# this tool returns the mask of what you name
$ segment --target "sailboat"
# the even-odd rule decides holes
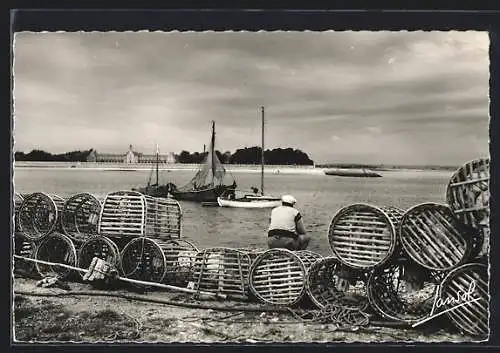
[[[234,192],[227,192],[216,199],[220,207],[250,208],[273,208],[279,206],[281,203],[281,198],[264,194],[264,167],[265,163],[264,154],[264,107],[261,107],[262,127],[262,135],[261,158],[261,183],[260,196],[256,193],[252,194],[246,194],[241,197],[237,198]]]
[[[216,202],[218,197],[229,190],[234,190],[237,186],[236,182],[233,177],[233,183],[225,186],[224,181],[226,175],[226,171],[215,152],[215,122],[212,120],[212,135],[208,153],[193,178],[185,185],[179,188],[170,183],[170,192],[175,199],[202,202]]]
[[[169,192],[173,185],[171,183],[163,185],[159,185],[159,147],[157,143],[156,148],[156,155],[155,166],[151,170],[148,181],[147,186],[136,189],[132,189],[146,195],[154,197],[161,197],[165,198],[173,196]],[[155,172],[156,179],[155,183],[152,183],[153,172]]]

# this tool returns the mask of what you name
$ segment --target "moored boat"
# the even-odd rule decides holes
[[[174,184],[170,183],[163,185],[159,184],[159,147],[157,143],[156,150],[156,157],[155,166],[151,170],[147,185],[143,187],[135,188],[131,189],[134,191],[137,191],[145,195],[153,197],[158,197],[167,198],[172,196],[170,192],[175,186]],[[153,172],[155,172],[156,178],[156,182],[152,184],[152,178]]]
[[[348,168],[330,168],[332,169],[323,170],[326,175],[338,176],[349,177],[381,177],[383,176],[371,170],[363,168],[359,169],[359,168],[354,169]]]
[[[250,208],[271,208],[279,206],[281,203],[281,198],[274,196],[264,194],[264,167],[265,163],[264,154],[264,107],[261,107],[262,133],[261,160],[261,186],[260,195],[257,194],[258,190],[254,189],[254,194],[246,194],[241,197],[236,197],[234,191],[225,193],[216,199],[220,207]]]
[[[212,135],[208,153],[195,175],[187,184],[179,188],[172,184],[169,191],[175,199],[180,200],[203,202],[217,202],[217,198],[229,190],[234,190],[237,186],[236,181],[233,179],[233,184],[223,184],[226,176],[226,171],[215,152],[215,122],[212,120]]]
[[[236,196],[233,200],[230,196],[226,195],[217,198],[218,205],[221,207],[248,208],[273,208],[279,206],[281,203],[281,198],[276,197],[272,196],[268,196],[255,194],[246,194],[241,197],[236,198]]]

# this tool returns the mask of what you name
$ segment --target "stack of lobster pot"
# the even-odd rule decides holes
[[[456,298],[459,293],[469,293],[470,301],[461,306],[447,312],[448,317],[460,331],[485,338],[489,333],[489,297],[488,286],[489,278],[487,267],[489,250],[490,224],[489,196],[490,159],[476,159],[461,166],[451,177],[447,189],[446,198],[449,206],[472,240],[476,240],[469,256],[468,263],[460,265],[448,273],[441,286],[440,291],[441,298],[445,304],[448,297]]]
[[[462,263],[466,260],[470,250],[470,243],[463,229],[449,208],[445,205],[434,203],[424,203],[410,208],[404,214],[398,225],[398,233],[401,250],[399,257],[386,266],[375,270],[369,281],[369,298],[372,305],[378,312],[387,318],[412,324],[425,319],[431,315],[434,296],[446,272]]]
[[[61,226],[63,233],[69,237],[75,245],[78,251],[78,267],[85,269],[89,267],[94,257],[102,259],[116,266],[119,262],[119,251],[117,245],[107,237],[99,235],[98,230],[98,222],[102,207],[102,200],[90,193],[79,193],[72,196],[65,201],[61,216]],[[81,277],[85,274],[80,273]]]
[[[57,195],[35,192],[24,197],[18,211],[18,230],[21,235],[33,244],[34,250],[30,256],[39,260],[76,266],[77,262],[77,256],[75,246],[70,238],[61,232],[61,216],[64,206],[65,200]],[[53,266],[40,263],[36,263],[35,267],[37,272],[43,276],[57,276],[60,278],[66,278],[72,271],[58,266]],[[19,250],[15,248],[16,255]]]
[[[120,262],[120,270],[125,277],[144,281],[160,282],[165,281],[170,283],[187,281],[179,272],[179,268],[190,267],[198,250],[194,244],[184,239],[180,240],[181,236],[181,227],[182,211],[179,203],[175,199],[156,198],[133,191],[115,191],[107,194],[103,204],[98,227],[100,235],[110,238],[121,249]]]
[[[377,271],[385,271],[395,261],[400,257],[401,252],[398,240],[397,227],[405,211],[396,207],[388,206],[378,206],[359,203],[347,206],[339,210],[334,216],[329,226],[328,237],[330,246],[335,256],[319,262],[312,268],[308,278],[308,288],[311,296],[316,304],[321,307],[331,302],[335,302],[351,308],[362,310],[367,309],[370,297],[370,280]]]
[[[293,251],[285,249],[270,249],[257,256],[250,267],[249,280],[249,286],[252,294],[260,301],[267,304],[283,306],[293,306],[301,303],[308,298],[306,287],[306,280],[307,272],[314,262],[321,258],[321,255],[307,250]]]
[[[34,241],[29,239],[20,231],[19,220],[19,213],[20,207],[24,199],[24,196],[18,193],[14,193],[14,213],[13,217],[14,225],[14,251],[15,255],[29,258],[33,258],[36,249]],[[15,258],[14,265],[14,270],[17,271],[21,270],[26,273],[30,273],[35,269],[35,264],[32,262],[16,259]]]

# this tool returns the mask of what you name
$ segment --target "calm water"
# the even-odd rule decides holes
[[[340,208],[353,203],[362,202],[381,206],[390,205],[406,209],[418,203],[429,202],[444,203],[447,183],[453,172],[421,172],[394,171],[383,173],[383,178],[352,178],[317,175],[266,174],[265,185],[266,194],[280,195],[285,193],[294,195],[298,201],[298,207],[303,215],[306,228],[313,238],[308,248],[325,256],[331,254],[327,238],[328,225],[333,216]],[[183,236],[193,241],[201,248],[216,246],[265,248],[270,209],[239,209],[212,207],[204,207],[197,203],[181,202],[183,213]],[[14,177],[15,191],[21,193],[28,193],[41,191],[63,197],[68,197],[81,192],[88,192],[103,198],[108,192],[128,189],[142,185],[146,182],[150,171],[123,171],[66,169],[16,168]],[[260,175],[256,173],[239,173],[232,173],[241,188],[260,187]],[[162,172],[162,182],[171,181],[180,186],[187,182],[195,173],[191,171]]]

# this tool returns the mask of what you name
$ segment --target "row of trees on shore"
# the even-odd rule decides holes
[[[266,164],[273,165],[312,165],[315,163],[308,156],[307,154],[297,149],[288,148],[284,149],[279,148],[271,150],[264,150],[264,159]],[[259,147],[251,147],[249,148],[238,149],[233,153],[227,151],[223,153],[217,150],[215,152],[220,161],[224,164],[261,164],[261,153],[262,149]],[[183,151],[175,158],[180,163],[201,163],[204,159],[208,152],[202,153],[197,152],[193,153],[189,153],[188,151]]]
[[[69,162],[81,162],[86,161],[89,154],[91,150],[80,151],[76,151],[68,152],[60,154],[52,154],[42,150],[35,149],[26,154],[23,152],[15,152],[14,157],[15,161],[46,161]]]
[[[61,154],[54,154],[41,150],[33,150],[29,153],[19,152],[15,152],[14,157],[16,161],[55,161],[78,162],[86,162],[88,157],[92,149],[81,151],[74,151]],[[312,165],[315,163],[302,151],[297,149],[287,148],[279,148],[271,150],[264,150],[264,157],[266,164],[275,165]],[[238,149],[233,153],[227,151],[223,153],[217,150],[215,152],[220,161],[225,164],[261,164],[261,147],[251,147],[249,148]],[[178,154],[174,154],[176,162],[181,163],[202,163],[208,152],[191,152],[183,150]]]

